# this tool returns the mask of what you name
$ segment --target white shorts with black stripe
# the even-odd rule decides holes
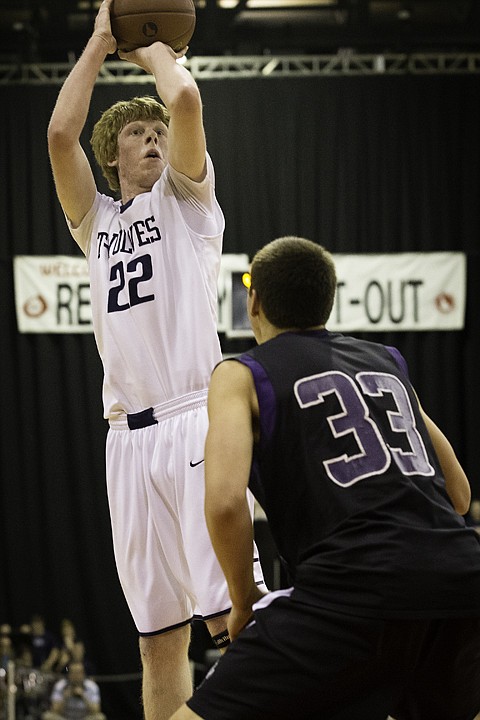
[[[160,633],[188,623],[194,617],[208,619],[228,612],[231,606],[226,583],[210,542],[204,516],[204,447],[208,423],[206,404],[207,391],[200,391],[142,412],[111,421],[106,444],[107,486],[117,570],[124,593],[139,634],[144,635]],[[264,584],[257,548],[253,547],[255,575],[258,584]],[[253,497],[250,496],[252,511],[253,518]]]

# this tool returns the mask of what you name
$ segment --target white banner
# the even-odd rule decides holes
[[[345,331],[396,331],[457,330],[464,328],[466,293],[466,254],[459,252],[434,252],[428,253],[370,254],[349,255],[334,254],[338,280],[336,300],[328,326],[330,330]]]
[[[463,329],[466,297],[466,255],[459,252],[436,252],[432,253],[370,254],[334,254],[338,280],[336,300],[328,325],[329,329],[342,332],[365,331],[457,330]],[[69,333],[92,332],[89,279],[86,260],[82,257],[66,256],[16,256],[14,262],[15,296],[19,332]],[[246,299],[244,287],[238,293],[232,291],[232,283],[225,282],[225,275],[249,269],[246,255],[238,255],[238,262],[231,262],[236,257],[229,255],[219,281],[219,330],[233,337],[251,335],[244,307]],[[233,315],[242,318],[240,322],[234,321]]]
[[[435,252],[429,253],[373,254],[333,254],[337,271],[337,292],[334,306],[327,326],[331,331],[348,332],[458,330],[464,327],[466,292],[466,255],[459,252]],[[225,284],[231,291],[226,294],[224,314],[226,337],[252,337],[245,306],[245,289],[242,285],[241,274],[236,268],[230,275],[230,281]],[[245,264],[244,271],[249,270]]]
[[[92,326],[89,277],[86,259],[80,256],[15,256],[14,261],[14,275],[17,322],[19,331],[23,333],[85,333],[92,332]]]

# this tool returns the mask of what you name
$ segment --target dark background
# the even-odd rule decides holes
[[[463,251],[467,254],[468,286],[465,330],[454,332],[378,333],[365,337],[398,346],[409,362],[411,377],[426,410],[449,437],[470,478],[474,498],[480,498],[480,446],[477,425],[480,391],[478,378],[480,278],[480,184],[480,91],[477,73],[420,75],[403,72],[397,76],[269,77],[198,80],[203,96],[208,146],[216,167],[217,194],[226,217],[224,252],[250,254],[278,235],[297,234],[314,239],[335,252]],[[139,719],[139,663],[136,634],[118,582],[113,557],[104,476],[104,445],[107,426],[102,418],[100,362],[92,335],[20,335],[16,327],[12,260],[16,254],[78,254],[56,199],[47,156],[46,128],[60,85],[47,82],[38,84],[15,82],[0,84],[0,167],[2,171],[0,277],[1,396],[0,433],[0,621],[17,627],[35,612],[43,613],[51,630],[58,631],[61,617],[70,617],[76,624],[100,681],[107,720]],[[154,92],[152,83],[113,83],[96,86],[85,136],[86,150],[91,129],[100,112],[119,98]],[[240,352],[252,341],[221,338],[225,352]],[[98,175],[101,190],[108,190]]]
[[[303,53],[336,52],[338,48],[354,48],[359,52],[382,51],[399,52],[426,51],[434,49],[455,51],[464,50],[477,51],[480,33],[480,6],[477,0],[194,0],[197,18],[194,39],[191,45],[197,55],[247,55],[269,53]],[[65,61],[81,51],[90,32],[100,0],[0,0],[0,61],[50,62]]]

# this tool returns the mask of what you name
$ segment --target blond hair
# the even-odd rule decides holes
[[[168,126],[170,118],[168,111],[159,101],[152,97],[146,96],[123,101],[119,101],[106,110],[94,126],[90,142],[92,147],[95,158],[111,190],[116,191],[120,190],[119,178],[117,168],[108,165],[117,157],[118,145],[118,135],[127,124],[139,120],[159,120]]]

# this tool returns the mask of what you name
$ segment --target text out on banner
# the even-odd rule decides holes
[[[337,289],[335,301],[327,327],[330,331],[350,332],[460,330],[464,328],[466,296],[466,254],[459,252],[434,252],[430,253],[368,254],[333,254],[337,272]],[[247,317],[245,301],[245,288],[242,281],[242,272],[235,269],[225,281],[226,289],[223,312],[226,337],[248,337],[252,335]]]

